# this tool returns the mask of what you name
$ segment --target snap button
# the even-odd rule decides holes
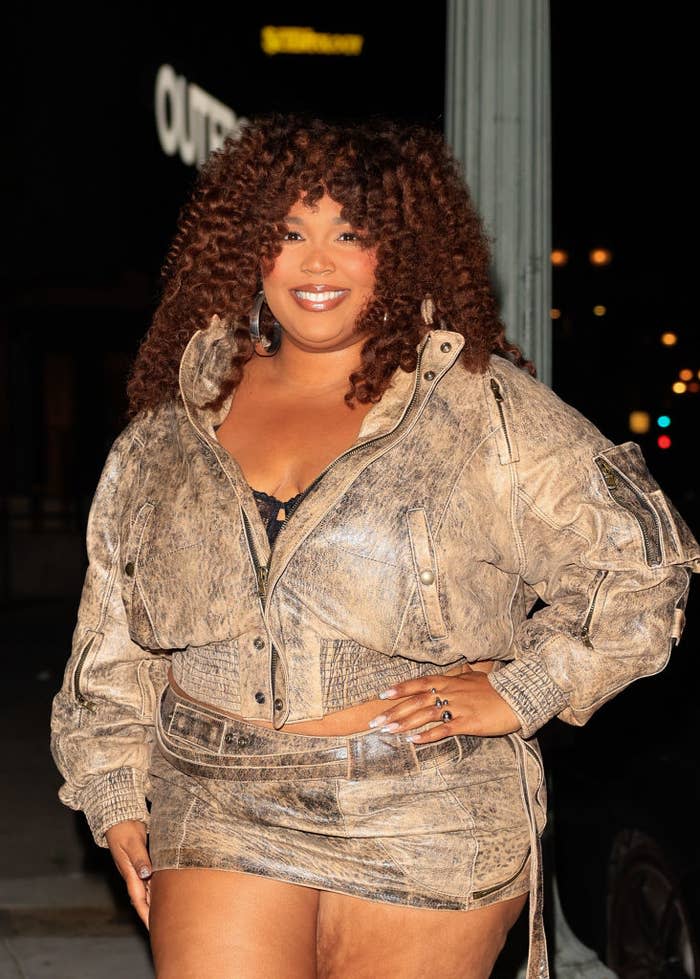
[[[246,735],[239,735],[237,739],[237,745],[240,747],[246,747],[250,744],[251,740],[250,736]]]
[[[254,696],[254,698],[258,704],[263,704],[265,701],[265,694],[261,691],[257,691]]]
[[[445,342],[441,344],[440,348],[441,352],[446,353],[451,351],[452,347],[451,343],[447,342]]]
[[[135,566],[133,562],[130,561],[125,564],[124,570],[125,574],[129,577],[133,577],[135,569]]]
[[[429,381],[433,380],[435,376],[435,372],[429,370],[429,371],[425,372],[423,376],[425,380]]]
[[[281,711],[284,705],[283,700],[280,698],[275,698],[274,703],[274,707],[276,711]]]
[[[259,636],[253,640],[253,644],[256,649],[262,649],[265,645],[265,641]]]
[[[430,585],[434,583],[435,576],[432,570],[427,569],[421,571],[419,575],[421,583],[425,585]]]
[[[224,737],[224,741],[226,744],[230,744],[234,741],[235,735],[233,732],[230,731],[226,733]]]

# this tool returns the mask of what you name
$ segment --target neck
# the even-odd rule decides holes
[[[361,351],[365,337],[341,349],[312,351],[301,348],[283,336],[282,344],[277,354],[266,361],[261,359],[258,363],[265,367],[276,384],[308,395],[328,393],[347,389],[349,375],[361,366]]]

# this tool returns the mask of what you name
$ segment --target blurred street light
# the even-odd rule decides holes
[[[612,260],[612,254],[610,250],[603,248],[594,248],[589,253],[589,260],[592,265],[597,266],[609,265]]]

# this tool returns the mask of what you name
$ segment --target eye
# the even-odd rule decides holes
[[[297,235],[300,240],[301,236],[298,231],[288,230],[283,236],[282,240],[286,241],[287,240],[298,240],[293,238],[290,238],[290,236]]]
[[[359,242],[361,240],[360,235],[352,231],[344,232],[339,236],[342,240],[347,237],[352,240]]]

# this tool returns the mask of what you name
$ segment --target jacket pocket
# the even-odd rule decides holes
[[[447,632],[440,607],[438,570],[434,545],[423,506],[407,510],[406,517],[418,592],[429,633],[432,639],[446,638]]]
[[[609,496],[635,520],[641,536],[644,558],[647,565],[653,568],[682,562],[699,556],[698,547],[688,527],[663,492],[647,468],[639,446],[631,441],[604,451],[595,457],[595,463],[604,481]]]

